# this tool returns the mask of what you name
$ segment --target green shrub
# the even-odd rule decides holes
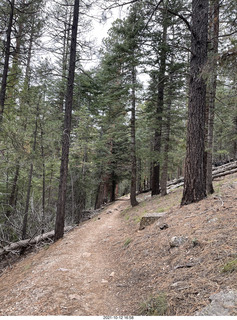
[[[161,293],[154,297],[151,297],[146,301],[142,303],[139,311],[140,315],[147,316],[162,316],[166,315],[168,307],[166,295],[163,293]]]
[[[233,260],[228,262],[222,267],[221,272],[225,273],[228,272],[236,272],[237,270],[237,259],[235,259]]]

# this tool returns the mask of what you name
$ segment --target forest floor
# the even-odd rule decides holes
[[[209,296],[224,289],[237,289],[236,268],[231,270],[229,262],[236,261],[237,255],[237,174],[218,179],[215,183],[215,193],[199,203],[180,207],[182,188],[173,191],[165,197],[156,196],[151,198],[149,193],[138,195],[139,206],[131,208],[128,197],[121,198],[104,209],[99,216],[83,223],[70,232],[62,239],[22,258],[17,262],[3,270],[0,280],[0,315],[71,315],[75,316],[104,315],[139,315],[142,309],[146,315],[154,303],[158,303],[156,314],[177,315],[193,315],[209,303]],[[154,212],[167,212],[158,222],[139,231],[139,223],[142,215]],[[175,236],[181,236],[186,240],[178,247],[170,247],[170,239]],[[158,225],[165,222],[169,227],[161,230]],[[236,308],[232,315],[237,315]]]

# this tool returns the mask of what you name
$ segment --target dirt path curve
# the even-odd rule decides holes
[[[74,230],[66,235],[63,239],[54,244],[47,249],[42,249],[39,253],[30,255],[17,264],[10,270],[4,273],[0,279],[0,315],[72,315],[76,316],[89,315],[123,315],[122,306],[116,292],[118,289],[115,283],[118,279],[119,271],[119,262],[111,260],[113,248],[119,242],[124,242],[124,224],[120,214],[122,210],[129,206],[129,200],[124,201],[117,201],[102,212],[100,216],[93,219],[79,226]]]

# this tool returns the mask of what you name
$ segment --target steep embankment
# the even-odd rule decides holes
[[[61,240],[54,244],[28,256],[3,272],[0,282],[0,315],[137,315],[141,309],[146,313],[152,312],[150,298],[157,303],[156,313],[171,315],[192,315],[209,303],[209,296],[226,288],[237,289],[236,270],[229,268],[229,262],[236,261],[237,255],[236,222],[237,212],[236,208],[237,196],[237,174],[220,179],[215,184],[216,193],[201,202],[183,207],[179,206],[181,190],[174,191],[165,198],[155,197],[151,198],[146,194],[138,196],[140,205],[132,209],[127,198],[121,199],[105,209],[99,216],[84,223],[69,233]],[[148,212],[167,212],[158,222],[139,231],[139,222],[141,217]],[[170,239],[175,236],[182,238],[184,242],[177,247],[170,246]],[[162,224],[167,224],[166,228],[160,229]],[[236,308],[232,308],[232,314],[236,314]]]

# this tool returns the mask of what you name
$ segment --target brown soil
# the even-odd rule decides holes
[[[215,194],[200,202],[183,207],[179,206],[182,190],[179,189],[162,198],[158,196],[152,198],[147,194],[139,195],[139,206],[131,209],[128,198],[124,197],[109,206],[97,217],[84,223],[69,233],[60,241],[28,255],[11,267],[7,267],[2,274],[0,286],[0,315],[86,315],[138,315],[141,304],[149,298],[163,293],[168,304],[167,315],[192,315],[209,303],[209,295],[227,288],[237,289],[236,272],[221,272],[223,266],[229,261],[237,258],[237,234],[236,230],[237,174],[221,179],[215,183]],[[161,222],[167,223],[169,228],[161,230],[156,223],[139,232],[139,220],[146,213],[167,211]],[[176,248],[170,248],[170,239],[174,236],[188,237],[184,244]],[[233,310],[233,315],[237,315],[237,310]]]

